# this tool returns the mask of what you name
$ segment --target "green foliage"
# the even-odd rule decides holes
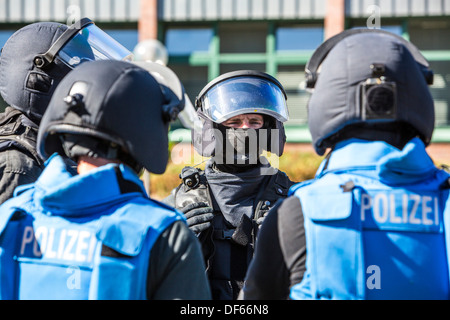
[[[313,178],[318,167],[323,159],[324,158],[317,155],[312,151],[308,151],[291,149],[286,151],[279,159],[279,169],[287,174],[292,181],[298,182]],[[193,158],[190,163],[188,162],[181,164],[175,164],[171,161],[170,161],[164,174],[159,175],[151,174],[150,179],[151,196],[156,199],[161,199],[169,195],[173,188],[177,187],[181,181],[179,175],[183,167],[189,165],[199,165],[199,167],[203,169],[205,163],[193,163]],[[207,158],[202,159],[207,160]]]
[[[293,150],[285,153],[280,158],[279,168],[283,171],[289,176],[292,181],[298,182],[306,180],[313,178],[318,168],[324,157],[319,156],[313,152]]]

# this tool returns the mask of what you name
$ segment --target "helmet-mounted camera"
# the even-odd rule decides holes
[[[396,84],[385,77],[385,65],[380,63],[374,63],[369,66],[372,72],[372,77],[361,83],[357,92],[359,98],[361,117],[362,120],[381,119],[396,119],[397,103],[397,91]]]

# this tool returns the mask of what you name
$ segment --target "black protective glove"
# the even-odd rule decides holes
[[[196,203],[192,203],[179,210],[184,213],[186,220],[187,218],[187,223],[189,227],[194,233],[198,234],[203,231],[211,227],[211,222],[214,216],[213,212],[213,208],[208,205],[210,204],[203,202]]]
[[[260,229],[262,224],[266,217],[269,212],[269,209],[265,209],[267,210],[261,210],[260,212],[260,216],[261,217],[257,218],[256,222],[258,230]]]

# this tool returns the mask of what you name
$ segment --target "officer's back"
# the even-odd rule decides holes
[[[169,87],[164,90],[148,71],[129,62],[113,61],[93,61],[79,66],[66,76],[56,90],[41,124],[38,137],[38,151],[47,160],[45,169],[36,182],[16,189],[16,196],[0,206],[0,246],[2,250],[0,276],[0,298],[6,299],[206,299],[210,296],[199,246],[195,237],[189,230],[181,213],[148,197],[138,174],[144,168],[155,173],[164,173],[169,152],[154,155],[152,150],[168,150],[168,114],[178,113],[185,103],[169,93]],[[73,160],[77,163],[76,170],[72,166]]]
[[[328,40],[314,54],[306,67],[308,87],[314,90],[308,105],[308,120],[314,148],[320,156],[329,150],[314,179],[298,184],[290,189],[291,196],[269,216],[260,233],[260,243],[272,242],[284,249],[282,254],[263,251],[257,245],[255,257],[247,277],[248,288],[244,288],[244,298],[252,299],[260,286],[257,275],[273,273],[263,262],[273,257],[273,264],[285,269],[287,287],[280,292],[289,292],[292,299],[447,299],[449,295],[448,257],[446,241],[450,218],[448,173],[435,167],[425,148],[430,143],[434,125],[434,105],[428,86],[432,81],[432,73],[426,60],[412,44],[397,36],[380,30],[354,29],[342,33]],[[298,283],[288,283],[294,274]],[[277,256],[281,262],[290,261],[289,266],[277,262]],[[278,226],[288,226],[286,234]]]

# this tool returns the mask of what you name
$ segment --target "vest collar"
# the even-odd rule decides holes
[[[351,170],[375,170],[381,180],[390,183],[411,183],[425,179],[439,171],[425,150],[425,146],[419,138],[414,138],[405,145],[402,151],[383,141],[370,141],[358,139],[351,139],[338,143],[328,159],[323,161],[318,171],[318,176],[330,171]]]
[[[124,165],[112,164],[105,165],[81,175],[78,175],[71,170],[61,156],[55,154],[47,161],[45,169],[35,184],[35,197],[36,204],[41,206],[46,209],[51,210],[53,214],[69,215],[74,212],[78,215],[85,213],[89,213],[90,209],[96,207],[120,200],[125,193],[130,192],[125,190],[122,182],[125,181],[128,187],[130,182],[135,187],[133,191],[138,191],[145,194],[145,189],[140,179],[131,169]]]

